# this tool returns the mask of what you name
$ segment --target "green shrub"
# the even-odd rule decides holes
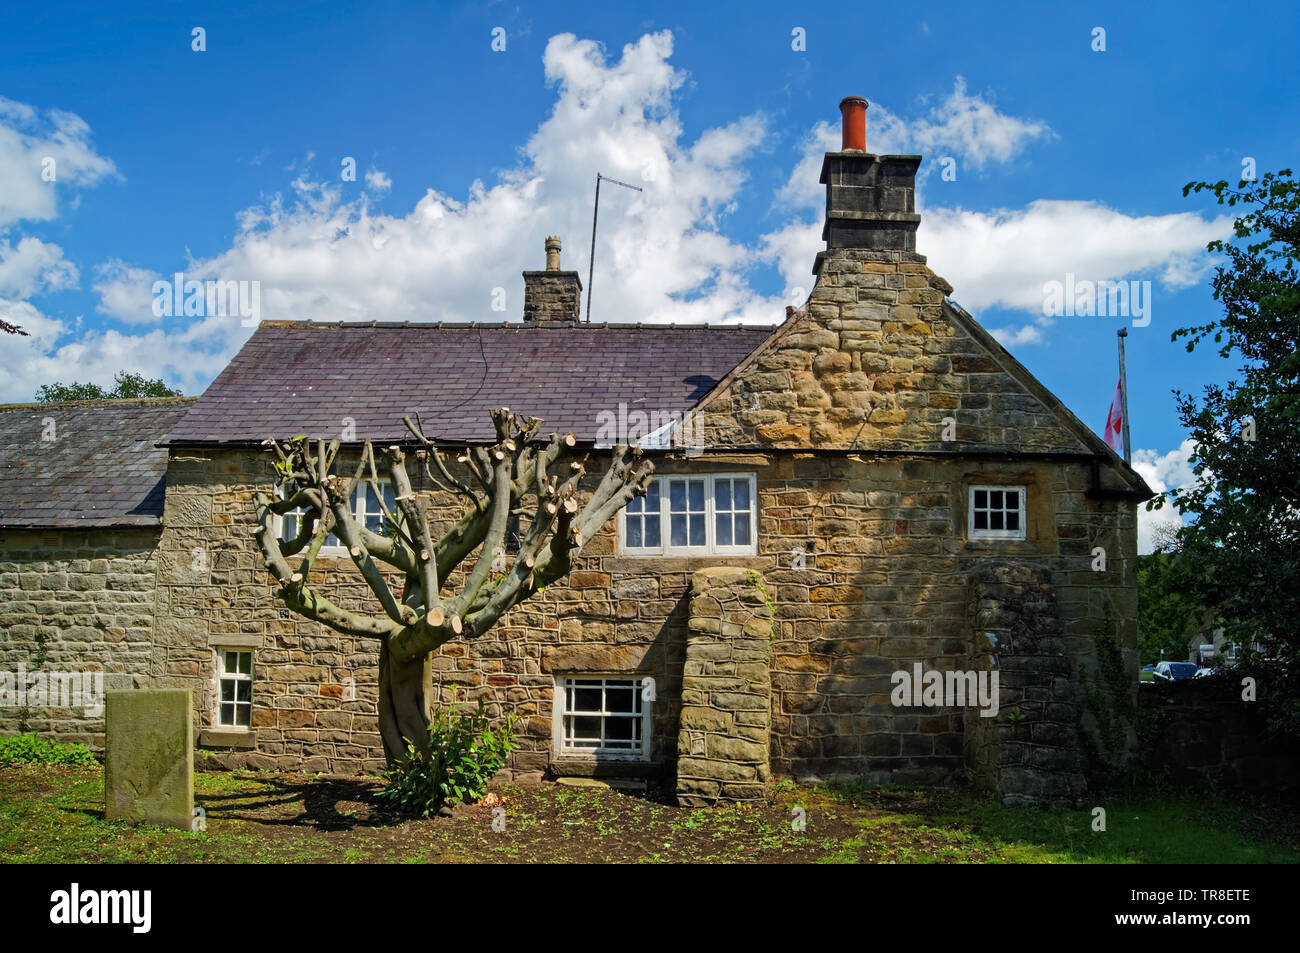
[[[505,763],[510,752],[518,747],[514,729],[517,717],[510,715],[499,729],[493,729],[480,700],[477,711],[465,714],[453,708],[436,712],[429,727],[429,744],[427,756],[420,754],[408,738],[408,759],[385,773],[386,786],[379,796],[404,813],[428,816],[443,806],[472,802],[483,796],[492,777]]]
[[[51,765],[98,766],[98,762],[91,750],[85,746],[77,743],[63,744],[30,733],[12,737],[0,737],[0,765],[10,765],[20,763],[34,763]]]

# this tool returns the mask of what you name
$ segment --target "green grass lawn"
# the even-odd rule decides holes
[[[408,821],[390,816],[374,797],[379,785],[374,779],[315,778],[271,773],[197,773],[195,802],[206,811],[206,830],[190,832],[148,826],[134,827],[104,821],[102,769],[18,764],[0,769],[0,860],[16,863],[279,863],[312,862],[365,863],[563,862],[1080,863],[1293,863],[1300,859],[1300,835],[1294,812],[1284,805],[1209,798],[1094,799],[1106,812],[1106,831],[1094,831],[1091,810],[1014,809],[969,792],[838,787],[806,788],[785,781],[774,786],[771,802],[757,807],[691,810],[606,788],[498,785],[483,803],[457,809],[452,816]]]

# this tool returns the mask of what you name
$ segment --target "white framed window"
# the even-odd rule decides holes
[[[1022,540],[1026,538],[1025,521],[1026,486],[971,486],[969,492],[968,521],[968,539],[1009,539]]]
[[[248,649],[219,649],[218,653],[219,661],[218,684],[219,692],[217,716],[218,727],[251,728],[252,686],[252,651]]]
[[[625,506],[620,518],[620,545],[622,553],[628,555],[755,555],[757,551],[756,477],[752,474],[702,474],[658,477],[652,481],[644,498],[635,498]]]
[[[391,535],[391,527],[386,529],[382,508],[371,486],[367,481],[354,489],[351,499],[351,509],[356,519],[372,532],[382,535]],[[300,521],[305,511],[304,507],[298,507],[279,517],[277,536],[281,541],[288,542],[295,538],[300,529]],[[336,536],[331,532],[322,545],[319,554],[329,556],[347,556],[347,550]],[[379,484],[384,503],[393,514],[397,515],[394,489],[387,480],[381,480]]]
[[[556,757],[592,757],[626,760],[648,760],[650,751],[651,713],[653,698],[652,681],[639,677],[616,677],[605,675],[563,675],[556,678],[553,731]]]

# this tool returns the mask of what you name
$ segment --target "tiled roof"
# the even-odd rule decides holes
[[[0,526],[10,528],[77,528],[158,525],[162,517],[167,453],[155,445],[195,402],[193,397],[13,405],[0,405]]]
[[[331,324],[264,322],[167,437],[177,443],[254,442],[299,434],[342,438],[347,417],[354,422],[356,439],[388,440],[409,437],[400,419],[417,411],[428,435],[446,441],[486,441],[494,437],[488,411],[502,406],[543,420],[542,434],[572,432],[581,440],[594,440],[601,411],[618,414],[620,402],[629,409],[668,414],[687,410],[775,329],[737,326],[609,325],[534,326],[521,324]]]

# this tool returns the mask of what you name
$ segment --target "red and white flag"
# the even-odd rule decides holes
[[[1124,423],[1123,418],[1122,381],[1117,381],[1116,389],[1109,410],[1104,433],[1104,439],[1107,445],[1114,451],[1122,455],[1123,451],[1123,444],[1122,435]]]

